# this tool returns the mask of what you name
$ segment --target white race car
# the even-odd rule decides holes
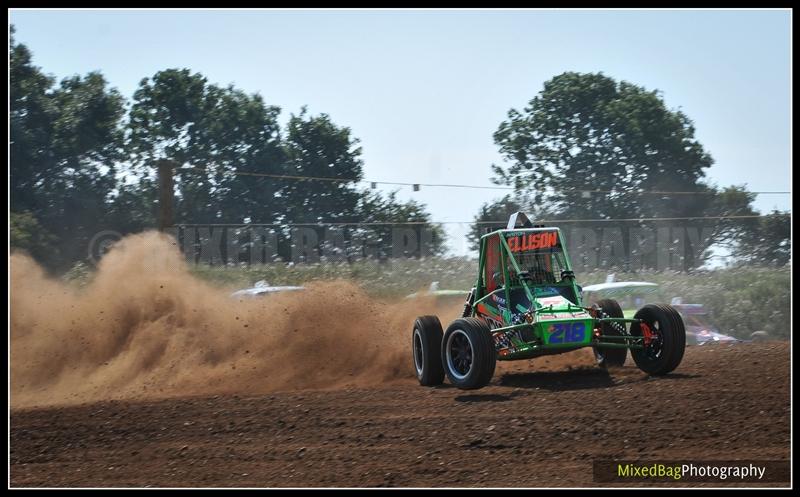
[[[293,291],[300,291],[305,289],[301,286],[270,286],[265,280],[261,280],[256,282],[252,288],[248,288],[236,291],[231,294],[231,298],[252,298],[261,297],[277,293]]]

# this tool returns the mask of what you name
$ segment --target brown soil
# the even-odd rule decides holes
[[[406,378],[379,385],[322,390],[287,391],[258,395],[216,395],[149,401],[115,401],[46,408],[21,408],[11,410],[11,486],[125,487],[130,486],[185,487],[376,487],[380,486],[433,487],[599,486],[592,481],[592,459],[789,460],[790,452],[789,343],[691,346],[677,372],[661,379],[649,378],[630,364],[609,374],[583,365],[575,368],[553,362],[541,371],[542,359],[504,364],[488,388],[468,392],[449,387],[425,388]],[[579,365],[584,357],[574,357]]]

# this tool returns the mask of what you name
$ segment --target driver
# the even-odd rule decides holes
[[[530,276],[531,283],[535,285],[554,284],[556,283],[555,275],[547,268],[551,265],[544,263],[541,257],[538,256],[533,259],[534,264],[528,269],[528,273]]]

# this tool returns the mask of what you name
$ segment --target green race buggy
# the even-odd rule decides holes
[[[591,346],[599,366],[605,368],[623,366],[629,349],[637,367],[651,375],[664,375],[674,370],[681,362],[685,351],[686,331],[680,314],[670,305],[648,304],[637,311],[633,318],[625,318],[618,303],[611,299],[601,300],[590,307],[582,305],[581,287],[576,284],[561,232],[558,228],[533,225],[522,212],[511,216],[507,228],[494,231],[481,237],[478,276],[474,287],[467,296],[462,316],[444,330],[436,316],[420,316],[415,321],[412,334],[413,364],[420,384],[426,386],[440,385],[446,376],[452,384],[461,389],[475,389],[485,387],[493,376],[497,360],[517,360],[567,352]]]

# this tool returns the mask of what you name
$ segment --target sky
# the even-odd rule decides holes
[[[281,106],[283,122],[306,105],[311,114],[328,113],[336,124],[349,127],[363,149],[364,179],[375,181],[490,185],[491,164],[503,164],[492,136],[511,108],[521,109],[542,90],[545,81],[566,71],[595,72],[661,91],[668,108],[682,110],[695,122],[696,136],[715,160],[706,177],[718,186],[745,185],[752,191],[787,191],[791,189],[791,12],[787,10],[578,10],[371,10],[273,10],[71,11],[11,9],[9,17],[16,30],[15,38],[33,51],[34,63],[59,79],[96,70],[129,99],[142,79],[166,68],[187,68],[201,73],[213,82],[260,94],[268,104]],[[398,197],[424,203],[436,221],[471,221],[483,203],[502,196],[504,191],[423,187],[417,192],[402,186]],[[790,195],[760,195],[754,205],[760,210],[791,209]],[[452,251],[466,254],[466,224],[449,224]]]

